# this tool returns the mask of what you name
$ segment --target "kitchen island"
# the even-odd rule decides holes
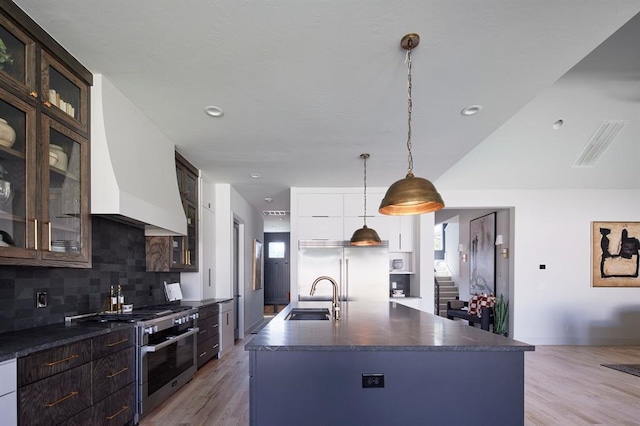
[[[311,320],[293,321],[285,319],[294,308],[329,308],[327,302],[299,302],[290,304],[244,347],[250,354],[250,425],[333,425],[504,424],[515,425],[524,423],[524,352],[534,350],[533,346],[469,326],[465,323],[436,316],[392,302],[342,302],[340,320]]]

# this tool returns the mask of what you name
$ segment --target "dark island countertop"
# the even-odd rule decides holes
[[[293,308],[330,308],[330,302],[292,302],[244,346],[245,350],[252,351],[534,351],[534,346],[476,328],[469,326],[466,322],[450,320],[424,312],[393,302],[341,302],[341,319],[337,321],[292,321],[284,319]]]
[[[127,323],[102,323],[74,322],[70,324],[62,323],[16,331],[0,334],[0,362],[11,359],[28,355],[32,353],[72,343],[77,341],[102,335],[124,328],[130,328],[134,325]]]

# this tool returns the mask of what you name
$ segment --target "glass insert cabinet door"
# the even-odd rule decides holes
[[[34,107],[0,89],[0,256],[12,258],[35,258],[37,246],[37,229],[38,225],[35,199],[36,177],[34,171],[36,170],[35,127],[35,116],[36,112]]]
[[[35,78],[35,59],[36,45],[34,41],[16,27],[8,20],[4,17],[0,15],[0,70],[5,80],[13,89],[22,94],[28,94],[32,97],[37,97]]]
[[[44,247],[43,259],[77,258],[86,261],[88,250],[88,201],[86,196],[87,192],[88,171],[83,169],[82,164],[88,164],[88,144],[87,140],[60,124],[44,116],[42,121],[44,145],[47,161],[42,163],[42,176],[43,194],[49,194],[41,200],[41,207],[43,214],[42,236],[41,240]]]
[[[48,114],[54,115],[57,119],[62,121],[85,132],[87,131],[87,112],[88,86],[83,82],[72,74],[61,64],[42,50],[41,71],[41,92],[42,100]]]

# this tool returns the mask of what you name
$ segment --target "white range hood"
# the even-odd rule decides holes
[[[91,94],[91,213],[144,226],[146,235],[186,235],[187,224],[178,189],[175,163],[174,144],[112,84],[103,75],[95,74]]]

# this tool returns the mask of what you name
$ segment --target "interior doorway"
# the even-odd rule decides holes
[[[264,297],[265,313],[269,308],[273,308],[273,313],[277,313],[280,309],[288,304],[290,300],[290,232],[281,232],[277,233],[264,233],[265,245],[264,278]]]
[[[233,253],[232,255],[233,259],[233,271],[232,273],[233,289],[235,321],[234,332],[234,340],[241,338],[239,331],[240,329],[240,300],[241,298],[239,281],[240,267],[240,224],[234,220],[233,225],[233,243],[232,247]]]

